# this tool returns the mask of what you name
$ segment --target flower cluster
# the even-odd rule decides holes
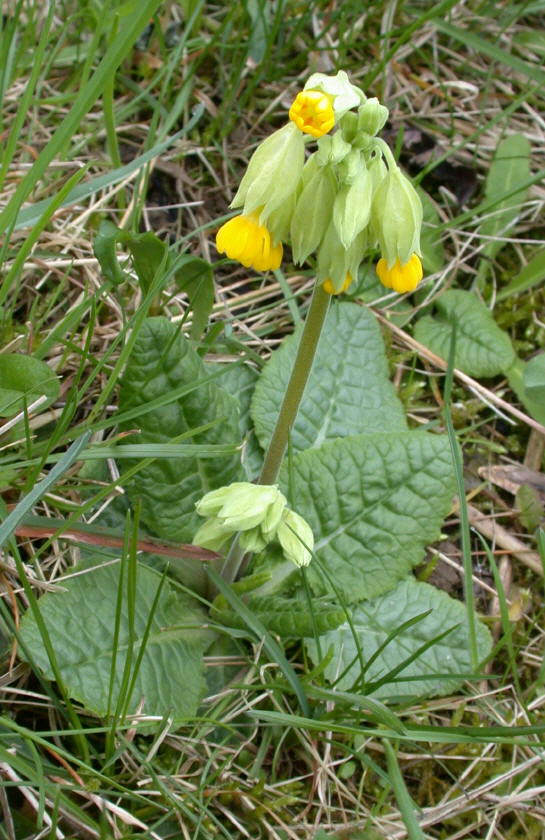
[[[234,535],[238,533],[241,547],[246,551],[259,552],[272,542],[278,542],[286,558],[298,566],[305,566],[310,563],[314,542],[312,530],[306,521],[298,514],[287,507],[287,501],[276,485],[256,485],[246,482],[237,482],[209,492],[196,504],[197,513],[208,519],[198,530],[193,540],[194,544],[217,552],[224,553]]]
[[[386,122],[388,111],[376,98],[369,98],[347,78],[347,74],[340,70],[334,77],[315,72],[296,97],[289,111],[290,121],[259,145],[252,156],[231,206],[242,209],[242,213],[224,224],[218,232],[216,242],[219,252],[259,271],[279,268],[283,253],[283,243],[290,243],[295,263],[300,265],[315,252],[318,278],[328,294],[338,294],[349,287],[367,250],[377,247],[382,251],[376,271],[383,285],[398,292],[414,291],[423,276],[419,257],[422,205],[416,190],[397,164],[387,144],[377,135]],[[318,148],[305,160],[305,148],[314,139]]]

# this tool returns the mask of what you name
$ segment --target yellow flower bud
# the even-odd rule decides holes
[[[323,283],[323,288],[325,292],[331,295],[339,294],[346,291],[352,283],[352,277],[350,273],[347,273],[343,285],[339,289],[335,289],[335,288],[330,278],[327,278]]]
[[[415,253],[410,258],[405,264],[401,264],[398,258],[391,268],[388,268],[388,264],[385,258],[381,258],[376,267],[376,272],[380,280],[385,287],[390,288],[399,293],[411,292],[415,290],[423,276],[423,271],[421,262],[419,258]]]
[[[216,246],[219,253],[224,253],[231,259],[236,260],[246,267],[251,267],[258,271],[265,271],[279,268],[283,254],[283,247],[281,243],[273,245],[270,233],[266,226],[259,223],[259,217],[257,213],[252,213],[247,216],[241,215],[230,220],[220,227],[216,236]]]
[[[329,132],[335,124],[335,116],[330,96],[318,90],[303,90],[298,94],[289,111],[289,119],[304,133],[309,134],[315,138],[321,137]]]

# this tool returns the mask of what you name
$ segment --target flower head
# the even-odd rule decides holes
[[[335,123],[335,117],[331,97],[327,94],[318,90],[304,90],[299,92],[289,111],[289,118],[302,132],[318,138],[328,133],[333,127]]]
[[[412,254],[409,260],[402,265],[398,259],[390,269],[385,258],[381,258],[375,268],[380,280],[385,287],[390,288],[399,293],[414,291],[422,278],[423,274],[422,264],[419,258],[416,254]]]
[[[300,566],[309,564],[314,544],[314,540],[311,528],[301,516],[288,508],[286,499],[276,485],[257,485],[247,482],[237,482],[208,492],[196,505],[197,514],[208,518],[198,530],[193,539],[194,544],[220,552],[225,552],[232,537],[238,533],[240,545],[244,551],[260,552],[271,542],[279,542],[286,558]]]
[[[216,237],[216,246],[219,253],[224,253],[231,259],[237,260],[246,267],[251,267],[258,271],[277,269],[280,265],[283,253],[283,247],[281,242],[273,246],[271,235],[267,227],[259,222],[259,217],[255,212],[248,215],[239,215],[225,223],[218,231]]]

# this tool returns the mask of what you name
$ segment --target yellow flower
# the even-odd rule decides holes
[[[315,139],[328,133],[333,127],[335,123],[335,116],[330,96],[318,90],[303,90],[298,94],[289,111],[289,117],[302,132],[312,135]]]
[[[324,291],[330,295],[339,294],[347,290],[352,282],[352,277],[350,273],[347,273],[342,287],[336,290],[330,278],[326,278],[323,284]]]
[[[263,271],[279,268],[282,259],[283,249],[281,242],[273,246],[270,233],[266,226],[259,223],[259,217],[257,213],[252,213],[248,215],[239,215],[222,225],[216,236],[216,246],[219,253],[225,253],[228,257],[241,263],[246,267],[251,267],[258,271]]]
[[[383,285],[399,293],[414,291],[418,285],[423,276],[423,271],[421,262],[418,256],[414,252],[407,262],[402,265],[398,258],[390,269],[385,258],[381,258],[376,267],[376,272]]]

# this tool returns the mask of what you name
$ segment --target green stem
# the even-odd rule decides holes
[[[331,296],[324,291],[321,283],[316,283],[300,340],[292,371],[280,409],[273,434],[267,450],[258,484],[270,485],[275,483],[284,455],[291,429],[295,420],[305,387],[309,377],[321,332],[328,309]],[[243,573],[248,561],[249,555],[245,558],[244,553],[236,537],[229,553],[225,559],[221,571],[221,578],[230,583]]]
[[[275,483],[284,455],[291,429],[295,421],[306,384],[308,380],[331,297],[323,288],[321,283],[316,283],[291,374],[270,442],[266,453],[262,470],[258,483],[268,485]]]

